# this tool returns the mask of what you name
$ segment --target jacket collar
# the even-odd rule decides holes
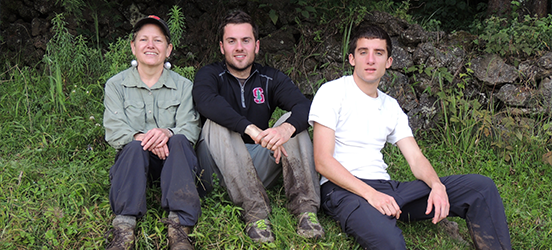
[[[139,75],[138,71],[136,67],[132,67],[128,69],[129,72],[128,77],[126,77],[123,81],[122,85],[127,87],[148,88],[146,84],[142,81]],[[163,69],[162,75],[160,77],[157,83],[150,88],[152,89],[156,89],[161,88],[164,86],[171,89],[176,89],[176,84],[173,79],[169,76],[169,70]]]
[[[259,72],[259,67],[260,69],[261,65],[255,62],[254,61],[251,68],[250,75],[246,78],[248,79],[254,74],[258,72]],[[230,72],[227,67],[225,59],[224,61],[223,59],[222,64],[223,68],[226,73],[233,76]],[[235,75],[234,78],[236,78]]]

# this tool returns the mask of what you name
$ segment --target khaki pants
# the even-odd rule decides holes
[[[280,164],[276,164],[271,151],[256,144],[244,144],[240,134],[219,125],[211,120],[207,120],[204,125],[196,149],[198,157],[203,188],[207,192],[212,190],[212,174],[216,173],[228,193],[230,198],[234,204],[244,209],[244,220],[248,223],[267,218],[271,210],[265,188],[274,184],[282,172],[283,174],[284,187],[288,201],[287,207],[293,215],[298,215],[304,212],[317,212],[320,204],[320,195],[319,178],[314,166],[312,143],[306,130],[293,137],[283,145],[289,157],[282,156]],[[277,126],[286,120],[290,112],[281,117],[275,125]]]

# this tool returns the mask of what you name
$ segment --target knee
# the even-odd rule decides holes
[[[170,137],[170,139],[171,141],[180,142],[184,140],[188,141],[187,140],[187,139],[185,135],[181,134],[176,134]]]
[[[171,136],[168,142],[169,147],[170,147],[174,145],[184,144],[185,145],[191,146],[191,142],[189,142],[186,136],[182,134],[176,134],[172,136]]]
[[[360,206],[352,212],[347,221],[346,232],[354,236],[357,242],[362,246],[369,249],[405,249],[406,245],[402,234],[402,230],[396,225],[396,220],[392,217],[387,216],[382,214],[366,202],[361,202]]]
[[[142,144],[141,146],[141,141],[134,140],[124,146],[122,150],[122,152],[128,151],[135,152],[138,150],[144,151],[143,148]]]
[[[402,232],[398,227],[394,226],[386,226],[378,225],[380,226],[371,225],[375,230],[365,230],[358,232],[354,235],[356,240],[359,244],[365,248],[370,249],[406,249],[406,244]]]
[[[147,157],[149,153],[149,151],[144,150],[142,144],[141,146],[141,141],[134,140],[124,146],[117,154],[115,160],[116,161],[123,159],[128,160],[129,158],[127,157],[133,158],[141,156],[143,157]]]
[[[486,176],[481,175],[477,174],[471,174],[467,176],[471,179],[471,182],[474,186],[476,190],[486,190],[484,189],[496,190],[496,185],[492,179]]]
[[[124,146],[122,150],[117,153],[114,164],[110,169],[110,173],[114,174],[117,173],[125,173],[127,174],[131,172],[142,172],[137,170],[141,168],[147,171],[148,159],[149,155],[149,151],[143,150],[143,148],[140,141],[136,141],[134,140]]]

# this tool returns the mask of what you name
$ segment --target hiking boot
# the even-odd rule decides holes
[[[107,239],[111,233],[113,234],[113,238],[110,244],[106,246],[106,250],[130,250],[134,248],[134,231],[136,224],[135,217],[129,216],[116,216],[112,223],[114,229],[108,230],[104,236],[107,243]]]
[[[191,239],[187,236],[191,233],[191,227],[186,227],[179,224],[179,219],[176,215],[175,217],[169,216],[169,218],[161,220],[161,222],[169,226],[168,227],[169,250],[194,250]]]
[[[275,236],[271,230],[270,222],[266,219],[262,219],[257,221],[249,223],[246,228],[245,230],[248,235],[253,241],[258,242],[272,242],[275,240]]]
[[[316,213],[312,212],[305,212],[301,214],[300,215],[298,221],[299,221],[297,227],[297,234],[303,237],[308,238],[312,238],[319,239],[324,237],[324,231],[322,227],[317,218]]]

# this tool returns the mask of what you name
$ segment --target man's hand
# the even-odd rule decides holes
[[[279,126],[275,128],[270,128],[263,131],[255,125],[251,124],[246,127],[245,132],[247,134],[254,140],[256,144],[260,144],[261,146],[273,151],[274,152],[275,162],[279,164],[282,155],[289,156],[282,145],[290,139],[291,135],[295,132],[295,128],[290,124],[288,123],[284,123]]]
[[[276,164],[279,164],[280,160],[282,156],[282,154],[287,157],[288,155],[283,146],[279,146],[276,150],[272,151],[275,153],[273,155],[275,159]]]
[[[288,141],[291,137],[295,131],[295,127],[287,122],[285,122],[280,125],[274,128],[269,128],[263,131],[258,135],[254,139],[255,143],[261,144],[261,146],[274,151]]]
[[[397,220],[402,212],[400,208],[393,197],[378,191],[373,190],[375,191],[365,197],[365,198],[368,202],[371,205],[383,214],[386,215],[395,217]]]
[[[450,207],[449,201],[445,186],[440,183],[438,184],[433,184],[432,189],[429,195],[427,208],[425,214],[429,214],[432,210],[435,206],[434,217],[431,222],[435,224],[448,216]]]

